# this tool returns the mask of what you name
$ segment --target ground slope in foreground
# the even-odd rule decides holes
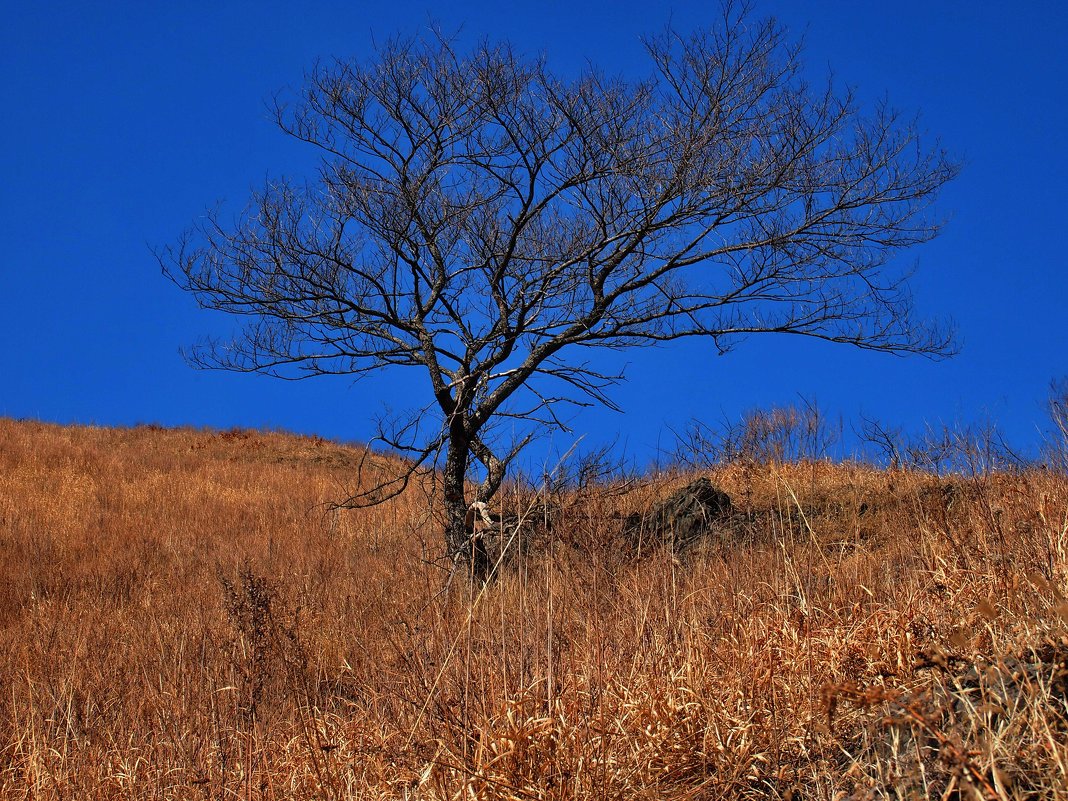
[[[445,593],[437,531],[423,486],[373,510],[330,512],[329,503],[351,493],[362,451],[321,440],[257,432],[65,427],[0,419],[0,798],[615,798],[1068,797],[1065,688],[1068,544],[1068,480],[1042,471],[943,478],[857,466],[734,464],[710,475],[732,498],[740,524],[688,554],[653,548],[639,554],[619,536],[621,517],[654,504],[693,475],[650,476],[622,494],[601,486],[561,498],[556,524],[492,585],[478,590],[455,584]]]

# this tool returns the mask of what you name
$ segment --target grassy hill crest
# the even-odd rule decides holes
[[[422,486],[371,510],[328,510],[349,489],[363,449],[312,438],[264,432],[72,427],[0,419],[0,687],[4,687],[0,795],[5,798],[860,798],[905,797],[1056,798],[1068,796],[1068,478],[1054,471],[989,472],[948,478],[854,464],[739,462],[704,472],[729,494],[744,527],[682,556],[664,547],[629,553],[617,538],[622,516],[649,507],[695,476],[685,471],[643,477],[627,488],[594,485],[555,497],[562,510],[551,532],[484,589],[446,584],[438,532]]]

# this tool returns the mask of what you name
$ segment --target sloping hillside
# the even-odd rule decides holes
[[[637,553],[619,532],[627,514],[649,508],[693,475],[651,476],[624,491],[600,486],[556,498],[556,524],[485,589],[445,583],[439,539],[423,486],[375,509],[330,512],[328,503],[351,493],[362,451],[321,440],[256,432],[66,427],[0,419],[0,798],[818,798],[915,796],[1037,798],[1068,797],[1068,583],[1068,479],[1046,472],[944,478],[856,466],[734,464],[709,476],[734,502],[733,524],[686,554],[656,547]]]

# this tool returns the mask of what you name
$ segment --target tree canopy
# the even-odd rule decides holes
[[[591,66],[577,76],[558,75],[544,59],[522,55],[508,44],[487,41],[463,51],[447,36],[390,40],[365,61],[332,61],[310,70],[299,98],[273,107],[279,128],[321,153],[319,174],[304,184],[277,178],[253,193],[247,209],[233,221],[213,213],[160,256],[166,272],[205,307],[243,316],[247,321],[234,341],[206,343],[191,353],[196,365],[296,378],[410,367],[426,375],[428,407],[406,424],[382,432],[386,442],[415,456],[411,464],[442,466],[447,551],[458,559],[467,547],[462,525],[472,465],[481,465],[475,499],[486,501],[497,491],[512,459],[539,429],[564,427],[560,404],[613,404],[607,391],[620,377],[598,367],[597,350],[706,336],[723,352],[745,335],[769,333],[801,335],[891,353],[947,354],[953,345],[945,329],[915,317],[899,253],[934,237],[940,227],[929,206],[958,168],[937,143],[923,143],[916,123],[884,102],[864,111],[851,90],[806,79],[795,48],[778,25],[728,4],[718,24],[686,36],[670,30],[645,41],[650,70],[642,81],[609,75]],[[494,424],[511,418],[527,422],[511,440],[494,434]]]

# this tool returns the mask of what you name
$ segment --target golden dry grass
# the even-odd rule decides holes
[[[742,523],[695,554],[633,553],[618,539],[619,515],[650,504],[693,476],[659,476],[626,495],[565,499],[566,519],[514,567],[481,591],[444,585],[435,526],[420,488],[373,510],[326,512],[352,480],[359,452],[321,440],[251,432],[77,428],[0,419],[0,797],[34,799],[254,799],[1046,798],[1068,797],[1068,604],[1068,479],[1041,471],[941,481],[922,474],[821,463],[723,468],[711,477],[734,498]]]

